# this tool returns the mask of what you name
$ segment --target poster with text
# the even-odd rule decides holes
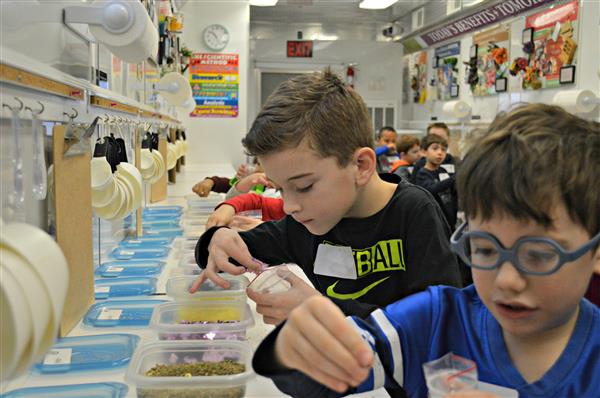
[[[412,90],[413,98],[413,102],[421,104],[425,103],[427,99],[427,53],[424,51],[409,55],[410,81],[410,86]]]
[[[529,56],[528,72],[531,78],[540,80],[538,84],[530,84],[525,88],[554,88],[559,86],[560,68],[565,65],[575,65],[575,55],[577,48],[578,1],[574,0],[563,5],[552,8],[530,16],[526,18],[526,28],[533,28],[533,40],[534,46],[533,51]]]
[[[473,43],[477,45],[477,83],[470,85],[473,96],[486,96],[496,94],[495,87],[496,79],[504,77],[507,72],[509,65],[509,58],[508,54],[509,42],[509,26],[500,26],[474,34]]]
[[[190,117],[237,117],[239,112],[238,108],[239,86],[239,54],[194,53],[190,61],[190,83],[196,106]]]
[[[446,101],[451,99],[451,87],[457,85],[458,75],[458,67],[457,69],[458,58],[460,54],[460,42],[454,42],[435,49],[434,55],[436,60],[437,66],[434,63],[434,68],[436,71],[436,85],[437,99]]]

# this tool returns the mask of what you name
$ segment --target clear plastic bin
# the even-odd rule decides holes
[[[237,308],[238,314],[243,314],[247,299],[246,288],[248,285],[248,279],[244,276],[235,276],[227,274],[220,274],[221,277],[229,281],[230,286],[227,290],[221,287],[209,280],[205,281],[195,293],[189,293],[189,289],[192,284],[197,278],[196,276],[184,276],[171,278],[167,281],[166,288],[166,294],[178,301],[191,302],[221,302],[226,303],[233,308]]]
[[[118,278],[114,278],[96,279],[94,289],[96,299],[103,299],[115,297],[138,296],[148,296],[154,294],[156,291],[157,278],[147,277],[120,277]]]
[[[128,391],[128,386],[122,383],[109,382],[103,383],[94,383],[66,385],[31,387],[14,390],[1,397],[5,398],[124,398]]]
[[[187,252],[189,253],[182,254],[181,253],[180,258],[178,263],[179,267],[188,266],[194,266],[198,267],[198,265],[195,258],[195,254],[192,252]]]
[[[247,303],[242,315],[238,312],[238,308],[221,302],[174,302],[161,304],[155,307],[150,323],[150,327],[157,332],[160,340],[246,340],[246,330],[254,325],[254,318],[250,308]]]
[[[199,266],[195,265],[183,265],[185,266],[180,266],[172,269],[171,272],[171,277],[184,276],[196,275],[197,276],[201,274],[202,270]]]
[[[87,326],[100,328],[121,327],[143,327],[148,326],[155,307],[160,304],[165,303],[165,300],[104,300],[93,305],[86,314],[83,319],[83,324]]]
[[[247,342],[219,340],[221,341],[166,341],[149,343],[140,347],[135,353],[127,370],[125,377],[126,381],[136,386],[137,398],[162,398],[166,397],[181,398],[240,398],[244,396],[247,382],[253,375],[251,366],[252,352]],[[146,376],[146,372],[158,365],[169,365],[199,362],[219,362],[226,360],[245,365],[244,372],[236,374],[213,376]]]

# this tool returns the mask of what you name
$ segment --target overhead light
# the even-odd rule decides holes
[[[364,9],[383,9],[387,8],[397,2],[399,0],[364,0],[359,4],[359,8]]]
[[[250,5],[253,6],[274,6],[277,4],[278,0],[249,0]]]
[[[332,35],[320,34],[316,33],[318,34],[314,34],[311,36],[311,40],[320,41],[335,41],[339,39],[339,36],[337,35]]]
[[[463,0],[462,4],[464,8],[465,7],[470,7],[482,2],[484,0]]]

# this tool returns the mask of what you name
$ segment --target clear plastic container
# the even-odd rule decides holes
[[[172,238],[180,236],[184,233],[182,228],[178,227],[174,227],[166,229],[156,229],[148,228],[144,227],[143,231],[144,237],[165,238]]]
[[[180,258],[178,263],[179,267],[190,266],[194,266],[198,267],[198,265],[195,258],[195,254],[192,252],[193,253],[188,252],[188,253],[180,255]]]
[[[127,261],[113,261],[104,263],[97,268],[95,272],[96,276],[105,278],[118,277],[138,277],[142,276],[151,277],[156,277],[160,275],[165,265],[164,261],[142,260],[131,260]]]
[[[478,376],[477,367],[474,361],[460,356],[451,352],[435,360],[422,364],[430,397],[433,398],[442,398],[453,393],[459,393],[469,391],[477,390],[477,382]]]
[[[93,383],[34,387],[24,388],[12,391],[2,396],[4,398],[121,398],[125,397],[128,391],[128,386],[122,383],[109,382],[103,383]]]
[[[149,325],[153,312],[155,307],[166,302],[165,300],[109,300],[96,303],[87,312],[83,319],[83,324],[92,327],[140,327]]]
[[[155,206],[147,207],[143,209],[143,215],[164,215],[181,214],[183,210],[183,207],[178,205],[171,205],[167,206]]]
[[[254,319],[248,303],[241,315],[237,307],[233,307],[225,302],[171,302],[156,306],[150,322],[150,328],[156,331],[160,340],[246,340],[246,330],[254,325]]]
[[[165,397],[190,398],[240,398],[244,396],[247,382],[253,375],[251,366],[252,352],[247,342],[219,340],[221,341],[164,341],[145,344],[137,350],[126,372],[125,379],[128,383],[136,385],[138,398],[161,398]],[[217,376],[146,376],[147,371],[158,365],[171,365],[198,362],[219,362],[226,360],[245,365],[244,372],[236,374]]]
[[[117,247],[111,251],[110,256],[115,259],[120,260],[134,260],[155,259],[159,259],[167,257],[171,248],[166,247],[139,249],[128,249]]]
[[[198,266],[196,265],[183,265],[185,266],[180,266],[172,269],[170,275],[171,277],[184,276],[196,275],[196,276],[200,275],[203,270]]]
[[[182,252],[187,252],[194,251],[197,243],[197,240],[190,238],[191,239],[182,238],[182,239],[176,242],[175,241],[174,247],[178,250]]]
[[[167,280],[167,295],[178,301],[232,301],[231,305],[237,307],[240,314],[243,313],[246,303],[246,288],[248,285],[248,280],[244,275],[239,276],[226,274],[219,274],[222,278],[227,280],[230,284],[229,289],[224,289],[210,280],[205,281],[195,293],[190,293],[189,288],[196,279],[196,276],[180,276]]]
[[[41,373],[66,373],[76,371],[97,371],[113,369],[124,366],[128,364],[139,341],[139,336],[128,334],[103,334],[89,336],[67,337],[59,339],[46,355],[43,361],[34,365],[34,371]]]
[[[118,278],[95,279],[95,299],[103,299],[115,297],[137,296],[140,295],[145,296],[154,294],[156,291],[156,279],[147,277],[124,277]]]
[[[279,265],[277,266],[272,266],[266,269],[259,274],[249,283],[248,288],[254,291],[264,293],[274,293],[285,292],[291,288],[291,285],[286,278],[293,273],[286,265]]]

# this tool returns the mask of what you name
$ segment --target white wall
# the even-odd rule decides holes
[[[226,27],[230,34],[230,40],[223,53],[239,53],[239,115],[235,118],[191,118],[180,113],[180,119],[188,130],[189,150],[186,160],[191,164],[210,163],[227,163],[235,165],[245,162],[240,139],[247,133],[248,86],[249,38],[249,6],[247,1],[232,1],[210,2],[188,1],[182,11],[184,15],[184,25],[183,42],[194,52],[212,52],[203,45],[202,38],[202,31],[210,24],[218,23]]]
[[[356,40],[314,41],[313,58],[291,59],[286,58],[286,40],[296,40],[297,28],[292,28],[286,31],[282,31],[278,39],[259,39],[251,41],[253,67],[266,71],[284,71],[321,70],[330,63],[333,70],[343,74],[348,63],[358,63],[355,79],[355,88],[366,101],[393,100],[399,107],[401,92],[401,68],[402,46],[396,43]],[[254,85],[250,90],[251,105],[250,114],[253,118],[259,110],[255,100],[258,96],[257,92],[258,88]]]
[[[486,97],[473,97],[468,86],[465,82],[465,69],[462,61],[467,59],[473,36],[469,35],[460,38],[461,44],[461,54],[459,58],[459,76],[458,81],[460,85],[459,99],[472,105],[472,115],[479,115],[482,121],[491,121],[498,112],[507,108],[511,103],[524,102],[532,103],[534,102],[551,103],[556,92],[563,90],[588,89],[600,96],[600,26],[597,22],[600,18],[600,3],[595,1],[582,1],[580,5],[578,22],[579,28],[577,41],[579,45],[576,56],[576,83],[556,89],[532,90],[521,90],[515,77],[508,75],[509,85],[509,92]],[[424,104],[412,104],[406,105],[402,124],[407,127],[418,127],[422,128],[430,122],[432,116],[437,116],[440,121],[452,122],[457,120],[448,119],[442,112],[443,101],[428,101]],[[521,34],[525,26],[525,18],[527,13],[507,22],[510,26],[510,41],[509,58],[511,62],[518,54],[522,54]],[[435,53],[431,47],[428,51],[428,81],[433,75],[430,61]],[[583,117],[600,119],[600,107],[596,107],[595,111]],[[530,14],[541,11],[536,10]]]

